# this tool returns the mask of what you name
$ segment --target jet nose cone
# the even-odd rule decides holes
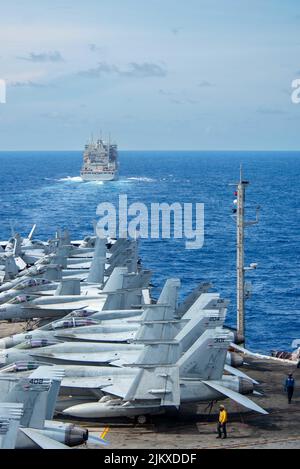
[[[86,405],[84,404],[80,404],[78,405],[72,406],[63,410],[62,414],[67,415],[73,417],[81,418],[86,416]]]
[[[96,402],[92,403],[88,403],[75,405],[68,408],[63,411],[63,414],[66,415],[78,418],[95,418],[99,416],[98,413],[99,404]]]
[[[13,340],[9,337],[1,339],[0,340],[0,349],[4,349],[9,348],[14,346]]]
[[[0,339],[0,349],[5,349],[6,347],[6,340],[4,339]]]
[[[0,368],[1,368],[7,364],[7,360],[8,356],[4,351],[0,351]]]

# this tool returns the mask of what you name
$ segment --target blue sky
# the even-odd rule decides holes
[[[291,82],[300,76],[300,0],[50,0],[14,0],[10,2],[0,1],[0,78],[7,80],[7,104],[0,104],[0,150],[81,149],[91,133],[97,134],[102,129],[103,135],[112,134],[121,149],[260,150],[300,150],[300,106],[291,102]]]

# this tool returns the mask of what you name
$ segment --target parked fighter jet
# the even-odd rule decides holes
[[[170,363],[170,354],[177,357],[177,351],[173,352],[176,345],[148,345],[148,351],[140,362],[140,369],[130,386],[123,386],[119,381],[118,386],[107,386],[103,390],[107,395],[98,402],[76,405],[64,410],[62,414],[78,418],[138,417],[142,423],[146,416],[164,412],[169,408],[179,408],[182,403],[195,403],[219,400],[228,397],[246,407],[266,415],[266,411],[245,396],[253,391],[253,382],[236,377],[223,376],[224,365],[227,351],[231,339],[228,333],[215,329],[209,329],[181,356],[175,365]],[[164,353],[165,365],[155,363],[155,359],[158,355],[162,357]],[[153,347],[159,347],[159,353],[153,353]]]
[[[111,301],[107,301],[107,304],[101,312],[91,308],[86,308],[73,311],[62,319],[46,325],[40,328],[24,333],[17,334],[0,340],[0,348],[10,348],[26,340],[34,338],[53,338],[54,331],[59,332],[58,329],[74,328],[85,325],[92,325],[88,322],[80,322],[79,318],[88,318],[96,323],[106,326],[128,322],[133,325],[139,325],[145,308],[149,307],[150,301],[149,297],[144,296],[144,308],[140,305],[139,309],[123,309],[119,310],[113,309],[107,309],[112,307]],[[206,308],[210,300],[219,298],[219,294],[206,294],[211,284],[201,284],[177,307],[175,312],[175,304],[177,300],[177,293],[174,289],[174,298],[169,300],[170,295],[168,291],[171,282],[167,281],[157,302],[158,304],[167,303],[167,301],[175,302],[173,307],[174,311],[174,317],[181,317],[185,313],[198,301],[194,308],[195,313],[197,308],[202,309]],[[123,287],[123,288],[134,286],[131,280],[132,274],[125,275],[126,270],[125,268],[114,269],[113,275],[106,281],[103,291],[108,291],[112,293]],[[150,278],[149,271],[146,271],[144,276],[143,271],[138,273],[141,274],[140,283],[134,285],[146,286]],[[219,305],[211,303],[212,309]],[[114,294],[113,299],[115,300],[118,295]],[[135,276],[134,280],[136,283],[137,279]],[[201,302],[198,300],[201,295]],[[71,329],[70,333],[75,332]],[[28,280],[28,282],[36,280]]]
[[[26,342],[1,354],[3,363],[7,364],[22,360],[30,360],[34,359],[55,363],[61,360],[65,363],[78,363],[88,361],[95,364],[102,364],[109,363],[119,366],[126,363],[130,363],[133,358],[139,354],[141,349],[141,345],[132,345],[129,349],[124,347],[125,343],[134,341],[142,344],[159,339],[172,339],[176,336],[179,341],[183,340],[183,351],[192,344],[195,339],[209,327],[219,325],[223,325],[227,303],[218,299],[215,303],[215,298],[210,294],[201,294],[194,303],[181,318],[176,320],[176,314],[177,295],[180,282],[176,279],[170,279],[166,283],[156,305],[149,305],[134,324],[130,321],[122,323],[110,320],[102,321],[100,325],[87,325],[73,329],[71,335],[64,326],[69,326],[69,322],[58,321],[26,334],[19,334],[13,338],[2,339],[5,346],[9,346],[26,338]],[[228,353],[227,360],[228,365],[241,365],[243,360],[237,360],[237,355]],[[103,347],[96,343],[87,344],[79,342],[78,340],[95,342],[97,340],[105,343]],[[58,342],[72,339],[77,340],[77,342],[60,343]],[[120,347],[110,346],[109,342],[114,343],[120,342]],[[78,325],[73,317],[72,317],[72,325]],[[81,331],[78,335],[75,330]],[[235,339],[234,333],[231,340]],[[210,306],[215,309],[209,310]]]
[[[158,304],[145,310],[143,322],[135,338],[136,344],[90,343],[79,342],[61,343],[57,342],[58,338],[54,336],[52,340],[46,339],[33,339],[1,353],[1,362],[7,364],[22,360],[34,360],[53,363],[79,363],[99,365],[109,364],[115,366],[119,366],[136,362],[143,351],[146,343],[159,343],[165,340],[173,340],[174,335],[181,347],[181,353],[185,352],[204,331],[209,328],[224,325],[225,312],[221,310],[205,310],[188,321],[183,318],[179,320],[170,320],[172,314],[167,310],[174,311],[175,305],[171,308],[167,305]],[[228,352],[226,360],[228,364],[236,364],[233,356]],[[232,369],[228,369],[229,373],[236,374]],[[76,386],[76,379],[73,386],[79,388],[81,383]],[[69,387],[71,385],[63,382],[63,386]],[[88,379],[84,387],[87,388],[89,384]],[[96,384],[94,379],[91,388]],[[232,340],[233,334],[229,333]]]
[[[58,295],[37,297],[34,295],[20,295],[0,307],[0,320],[7,319],[20,319],[62,317],[73,310],[80,308],[92,308],[99,311],[103,309],[128,309],[134,305],[144,304],[148,297],[143,295],[143,290],[147,290],[151,273],[150,271],[142,271],[136,274],[128,274],[127,268],[115,268],[111,276],[105,283],[102,290],[92,287],[86,291],[87,294],[82,296],[75,290],[77,294],[73,295],[67,294],[66,289],[57,291]],[[62,283],[62,287],[69,287],[76,288],[76,282],[66,284]]]
[[[53,367],[39,367],[27,378],[21,377],[20,379],[7,375],[0,376],[0,393],[1,399],[8,403],[8,407],[14,406],[18,411],[17,425],[15,424],[13,428],[14,432],[13,436],[9,440],[10,446],[13,442],[16,448],[28,448],[61,449],[79,445],[89,440],[88,431],[80,427],[52,420],[63,371]],[[101,441],[92,437],[93,443],[97,443],[101,444]],[[20,403],[22,403],[23,411],[20,416]],[[5,407],[5,403],[1,402],[0,409]]]

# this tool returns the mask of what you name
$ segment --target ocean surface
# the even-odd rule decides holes
[[[28,234],[33,224],[37,224],[36,238],[49,239],[58,227],[68,227],[74,240],[92,232],[92,221],[97,220],[96,209],[99,202],[111,202],[117,206],[119,194],[127,194],[129,202],[145,202],[148,206],[152,202],[196,202],[205,204],[205,237],[203,249],[187,251],[184,239],[140,240],[140,252],[144,267],[153,270],[153,296],[157,296],[167,277],[179,277],[182,281],[181,298],[190,292],[199,282],[210,281],[222,297],[230,299],[227,323],[234,326],[236,315],[236,275],[235,271],[236,249],[236,229],[232,214],[234,187],[228,185],[239,180],[239,163],[243,164],[244,178],[251,182],[247,191],[247,215],[250,220],[255,219],[255,206],[261,205],[259,225],[247,228],[246,241],[246,263],[257,262],[259,267],[247,275],[247,280],[252,282],[252,297],[247,301],[246,326],[247,347],[256,351],[268,352],[272,349],[291,349],[292,340],[300,338],[299,246],[300,242],[300,153],[278,152],[152,152],[136,151],[132,152],[120,152],[120,178],[117,182],[101,183],[83,183],[79,176],[82,158],[81,152],[0,152],[1,171],[0,176],[0,238],[5,241],[10,235],[10,222],[21,235]]]

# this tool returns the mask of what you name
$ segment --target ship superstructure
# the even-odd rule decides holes
[[[110,181],[118,179],[118,152],[116,144],[106,143],[103,139],[98,139],[96,142],[92,141],[85,145],[83,156],[83,164],[80,175],[84,181]]]

